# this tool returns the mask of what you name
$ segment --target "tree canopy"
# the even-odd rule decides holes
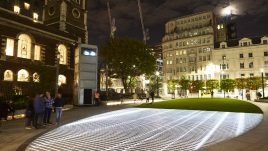
[[[113,78],[120,78],[122,81],[125,90],[128,92],[128,90],[135,77],[139,76],[143,74],[148,75],[153,74],[155,70],[155,59],[148,48],[148,46],[142,42],[143,41],[133,39],[125,38],[112,38],[100,48],[100,56],[103,61],[108,65],[109,71],[109,75]]]
[[[212,91],[212,90],[220,88],[219,87],[219,81],[217,80],[208,80],[207,79],[206,84],[207,89]]]
[[[221,89],[227,92],[234,90],[236,86],[236,81],[232,79],[223,79],[222,81],[221,79],[220,87]]]

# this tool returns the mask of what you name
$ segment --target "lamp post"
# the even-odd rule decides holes
[[[262,67],[261,71],[262,81],[262,95],[264,98],[264,69]]]
[[[157,80],[156,78],[157,82],[156,80],[157,84],[157,97],[159,97],[159,75],[160,75],[159,71],[155,71],[157,72],[155,73]]]
[[[58,82],[59,72],[59,65],[60,57],[60,53],[57,49],[56,54],[56,78],[55,82],[56,80],[55,85],[55,98],[58,92],[58,88],[59,84],[58,86],[59,80]]]

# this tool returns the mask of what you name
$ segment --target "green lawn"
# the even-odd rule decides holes
[[[237,112],[256,113],[263,113],[261,109],[258,107],[248,102],[233,99],[221,98],[191,98],[187,99],[181,99],[173,100],[158,102],[151,104],[142,104],[137,107],[146,108],[156,108],[175,109],[198,110],[215,111]]]

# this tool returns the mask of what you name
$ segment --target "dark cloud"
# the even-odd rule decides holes
[[[189,14],[201,11],[212,10],[217,14],[220,15],[222,10],[226,5],[226,0],[141,0],[145,25],[150,31],[150,39],[149,43],[153,44],[161,42],[161,39],[164,33],[164,24],[170,19]],[[231,0],[231,3],[234,8],[234,13],[237,15],[238,33],[240,37],[247,36],[253,36],[268,35],[268,0]],[[110,0],[112,15],[116,20],[117,31],[115,35],[121,36],[138,38],[142,39],[142,34],[137,3],[137,0]],[[89,3],[88,9],[89,42],[95,44],[99,44],[106,40],[109,36],[109,20],[107,10],[106,0],[90,0]]]

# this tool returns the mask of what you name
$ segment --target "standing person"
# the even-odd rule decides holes
[[[34,113],[33,98],[30,98],[29,95],[27,98],[28,102],[26,108],[25,114],[26,116],[25,129],[31,129],[34,124],[33,125],[34,117],[35,114]]]
[[[146,93],[146,103],[149,103],[150,94],[148,90]]]
[[[45,108],[45,102],[44,104],[43,94],[41,93],[37,93],[36,97],[34,99],[34,113],[35,111],[34,120],[34,126],[37,130],[38,128],[43,126],[43,120]]]
[[[8,102],[6,101],[1,100],[3,101],[1,104],[1,112],[0,110],[1,114],[0,121],[2,117],[3,118],[5,122],[7,119],[9,111],[10,113],[10,108]]]
[[[94,97],[96,105],[97,106],[101,105],[100,104],[100,93],[97,91],[95,91]]]
[[[150,95],[152,99],[152,103],[154,103],[154,94],[155,96],[153,89],[150,93]]]
[[[9,112],[13,113],[12,114],[12,119],[16,119],[14,117],[15,113],[15,109],[14,104],[12,100],[10,100],[9,102],[8,100]]]
[[[246,97],[249,102],[250,100],[250,91],[248,90],[246,90]]]
[[[212,89],[211,94],[211,98],[215,97],[214,96],[214,91]]]
[[[64,99],[62,98],[62,94],[60,93],[58,93],[54,101],[54,105],[56,113],[56,124],[59,125],[60,123],[61,118],[62,114],[62,110],[64,103]]]
[[[44,124],[52,124],[50,120],[52,109],[54,101],[55,100],[51,97],[50,92],[47,91],[45,97],[44,96],[45,105],[44,120],[43,119]]]

